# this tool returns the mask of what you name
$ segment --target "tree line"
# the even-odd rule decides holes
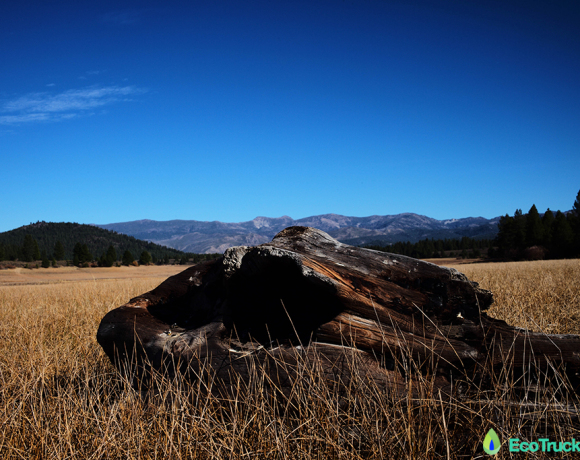
[[[152,243],[139,240],[133,237],[92,226],[72,223],[54,223],[39,222],[0,234],[0,260],[32,262],[41,260],[43,267],[66,261],[75,265],[88,265],[111,266],[122,263],[126,265],[132,264],[136,261],[141,264],[194,263],[218,257],[222,254],[198,254],[188,253]]]
[[[521,209],[517,209],[513,216],[506,215],[501,217],[498,227],[499,231],[494,243],[497,247],[495,255],[502,258],[515,259],[571,258],[580,256],[580,190],[570,212],[556,211],[556,214],[548,208],[544,214],[540,215],[535,205],[531,207],[527,214],[523,214]]]
[[[181,257],[183,252],[175,249],[162,246],[149,242],[139,240],[133,237],[89,225],[74,223],[57,223],[38,222],[0,234],[0,244],[4,249],[4,258],[8,260],[24,260],[28,254],[22,254],[23,241],[27,235],[36,240],[41,254],[55,255],[57,260],[73,260],[73,253],[76,243],[86,244],[91,254],[99,256],[108,249],[109,245],[113,245],[118,252],[123,253],[125,249],[137,255],[145,250],[161,259],[167,254],[172,258]],[[64,250],[64,257],[60,258],[57,254],[52,254],[57,242],[61,243]]]
[[[447,239],[441,240],[425,239],[416,243],[406,242],[399,242],[385,246],[381,245],[368,245],[367,248],[423,259],[445,257],[478,258],[484,256],[491,259],[514,260],[531,260],[551,258],[567,258],[580,257],[580,190],[570,212],[554,212],[549,209],[541,216],[534,204],[525,215],[521,209],[516,210],[513,216],[506,215],[500,218],[497,236],[493,239],[474,239],[467,237],[459,239]]]
[[[197,263],[208,260],[213,260],[222,254],[212,254],[180,253],[182,257],[175,257],[171,254],[167,253],[160,257],[146,250],[142,251],[138,259],[135,258],[130,250],[126,249],[120,258],[113,244],[108,246],[107,251],[102,253],[100,257],[94,257],[86,243],[77,242],[73,249],[71,264],[78,266],[88,266],[96,263],[102,267],[111,267],[115,265],[134,265],[136,261],[139,265],[158,264],[178,264]],[[5,246],[0,242],[0,261],[7,260],[29,262],[42,261],[42,266],[47,268],[51,265],[56,266],[58,262],[69,262],[66,257],[64,246],[60,241],[56,242],[52,252],[48,256],[45,250],[41,251],[37,240],[27,233],[24,238],[22,245],[18,248],[11,247],[7,253]]]
[[[482,256],[482,251],[486,250],[491,246],[493,241],[489,239],[476,239],[467,237],[451,239],[428,239],[421,240],[415,243],[408,242],[398,242],[388,245],[367,245],[366,248],[422,259],[451,257],[474,258],[478,258]]]

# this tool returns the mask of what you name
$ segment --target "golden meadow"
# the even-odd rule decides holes
[[[333,458],[339,459],[384,458],[420,459],[457,458],[485,458],[481,445],[486,432],[492,427],[504,442],[512,436],[529,441],[547,435],[555,442],[580,438],[578,415],[580,400],[557,385],[540,392],[531,390],[515,405],[508,390],[514,382],[498,379],[495,390],[467,400],[458,395],[445,396],[432,391],[427,380],[420,397],[392,394],[388,389],[371,387],[361,374],[359,386],[339,395],[319,378],[315,367],[304,365],[304,381],[295,385],[291,401],[266,395],[260,375],[234,392],[237,396],[219,400],[200,391],[197,384],[155,375],[153,386],[145,392],[114,370],[95,340],[96,329],[105,313],[161,283],[166,278],[104,279],[31,285],[0,285],[0,459],[234,459],[257,458],[288,459]],[[580,334],[580,260],[564,260],[462,265],[455,267],[494,293],[495,301],[489,313],[514,325],[537,331]],[[495,458],[511,458],[506,447]],[[543,458],[541,452],[527,454],[527,458]],[[551,453],[548,458],[565,458],[565,454]]]

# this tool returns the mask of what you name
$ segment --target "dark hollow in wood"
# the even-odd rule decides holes
[[[526,381],[535,377],[529,373],[561,368],[576,391],[579,384],[580,340],[578,336],[531,333],[487,316],[485,312],[492,303],[492,293],[482,289],[456,270],[401,256],[344,245],[320,230],[304,227],[291,227],[282,231],[269,243],[254,247],[238,247],[227,250],[222,258],[194,266],[168,279],[155,289],[108,313],[101,322],[96,338],[113,363],[122,367],[134,353],[140,361],[172,373],[177,362],[181,370],[200,378],[209,365],[225,385],[235,376],[247,377],[253,364],[259,363],[279,386],[291,385],[297,363],[302,357],[318,360],[328,381],[347,384],[354,371],[377,383],[404,391],[409,380],[432,378],[436,387],[445,390],[462,381],[485,385],[490,378],[490,370],[508,367],[514,381],[527,374]]]

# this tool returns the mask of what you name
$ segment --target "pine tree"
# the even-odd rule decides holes
[[[117,259],[117,256],[115,248],[114,249],[113,245],[110,245],[107,251],[107,255],[106,255],[108,263],[109,261],[111,265],[112,266]]]
[[[77,242],[74,247],[73,252],[73,264],[76,266],[80,265],[85,260],[82,260],[82,247],[81,243]]]
[[[514,225],[515,229],[514,234],[514,246],[519,250],[524,249],[526,241],[526,218],[523,214],[521,209],[517,209],[514,214]]]
[[[21,251],[22,255],[22,260],[26,262],[32,262],[34,259],[35,252],[37,248],[37,245],[35,245],[35,241],[32,236],[27,234],[24,238],[24,240]]]
[[[65,256],[65,250],[63,245],[60,240],[55,243],[55,244],[53,252],[54,258],[57,260],[64,260]]]
[[[133,256],[129,250],[126,250],[123,255],[122,260],[123,265],[127,265],[127,266],[133,263],[134,259]]]
[[[573,256],[580,256],[580,190],[577,195],[571,212],[569,217],[573,233]]]
[[[73,250],[73,264],[78,265],[90,262],[93,260],[93,257],[89,250],[88,246],[86,244],[76,243]]]
[[[529,247],[536,246],[541,244],[542,238],[543,229],[541,219],[535,205],[532,205],[527,215],[526,220],[526,246]]]
[[[149,252],[147,251],[143,251],[141,254],[139,261],[139,264],[142,265],[148,265],[151,261],[151,256]]]
[[[572,210],[575,216],[580,219],[580,191],[579,191],[574,202]]]
[[[548,208],[544,214],[542,218],[543,236],[542,243],[546,248],[550,248],[552,241],[552,228],[554,221],[554,216],[551,210]]]
[[[506,214],[506,215],[501,217],[498,226],[498,233],[495,239],[495,243],[498,247],[498,252],[500,256],[505,256],[515,245],[515,222],[513,218]]]
[[[91,262],[93,259],[93,257],[88,248],[87,244],[83,244],[82,247],[82,258],[81,262]]]
[[[561,212],[557,211],[554,221],[552,238],[554,251],[554,256],[562,258],[571,256],[573,236],[573,233],[569,223],[565,215]]]
[[[38,243],[36,239],[33,239],[34,248],[33,251],[33,259],[35,260],[39,260],[41,259],[41,255]]]
[[[110,245],[105,255],[103,253],[99,261],[99,265],[105,267],[112,267],[116,261],[117,259],[116,251],[112,245]]]

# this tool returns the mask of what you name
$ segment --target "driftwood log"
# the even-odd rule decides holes
[[[492,304],[492,295],[456,270],[402,256],[344,245],[320,230],[304,227],[291,227],[282,231],[269,243],[254,247],[236,247],[228,249],[222,258],[193,266],[167,280],[153,290],[108,313],[102,320],[97,335],[98,342],[116,366],[121,366],[135,355],[150,366],[170,372],[177,368],[198,377],[209,367],[225,385],[235,376],[246,377],[256,362],[263,364],[279,386],[291,385],[294,369],[301,356],[318,360],[326,379],[347,384],[354,371],[375,383],[406,392],[410,380],[431,378],[436,388],[446,390],[460,382],[476,382],[480,389],[494,368],[514,373],[516,381],[535,369],[546,370],[559,368],[576,391],[580,366],[580,336],[531,333],[487,316],[485,311]]]

